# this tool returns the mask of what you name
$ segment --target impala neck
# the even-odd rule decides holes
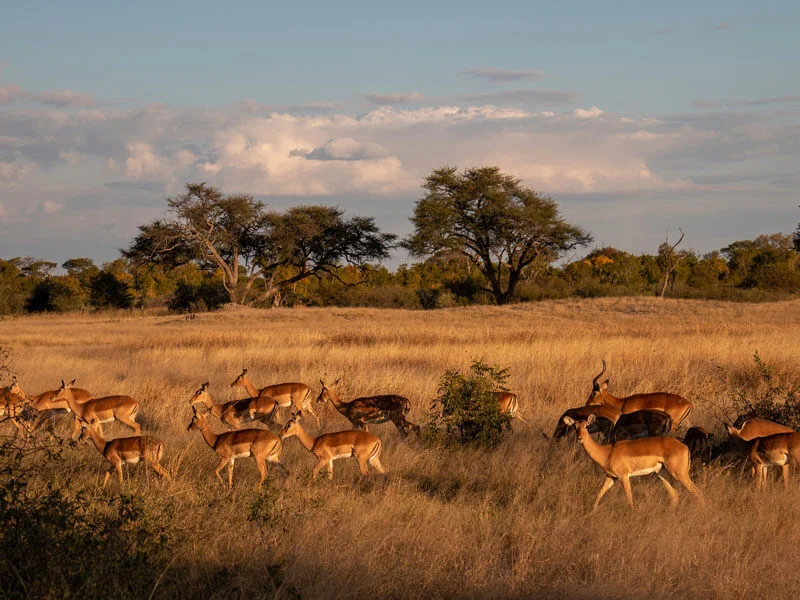
[[[205,441],[212,449],[215,448],[217,441],[219,437],[217,434],[214,434],[209,425],[205,419],[198,419],[198,425]]]
[[[337,410],[341,407],[346,404],[346,403],[341,400],[334,388],[327,388],[329,393],[329,397],[332,403],[337,409]]]
[[[87,426],[85,430],[98,451],[100,453],[105,457],[105,451],[106,442],[91,426]]]
[[[621,399],[614,396],[606,390],[595,396],[593,403],[596,404],[606,404],[618,409],[621,408],[622,403]]]
[[[312,451],[316,439],[310,436],[299,423],[296,426],[295,434],[298,438],[300,442],[308,451]]]
[[[82,408],[80,404],[76,402],[73,394],[70,388],[67,386],[64,390],[64,398],[68,406],[72,412],[81,417],[83,416]]]
[[[247,391],[249,397],[259,397],[259,391],[252,383],[246,375],[240,380]]]
[[[588,431],[586,426],[581,426],[579,430],[579,437],[587,453],[593,461],[605,469],[608,463],[608,458],[611,451],[612,445],[602,445],[596,442]]]

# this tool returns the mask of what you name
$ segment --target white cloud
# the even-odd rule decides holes
[[[45,201],[42,205],[42,211],[46,214],[54,214],[60,212],[63,208],[63,204],[58,202],[52,201]]]
[[[598,117],[604,113],[604,111],[596,106],[592,106],[588,109],[583,109],[579,108],[573,111],[573,115],[577,118],[582,119],[589,119]]]
[[[390,153],[379,144],[371,143],[363,143],[348,137],[329,139],[325,144],[310,151],[299,149],[291,151],[289,156],[300,156],[304,157],[308,160],[366,160],[386,157]]]

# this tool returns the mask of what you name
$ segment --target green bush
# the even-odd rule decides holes
[[[430,412],[426,431],[429,436],[438,441],[466,444],[474,443],[493,447],[500,443],[505,432],[511,429],[511,417],[500,412],[498,403],[493,392],[497,390],[506,390],[505,384],[508,378],[508,370],[486,364],[481,360],[477,360],[472,363],[469,374],[464,374],[457,370],[448,370],[440,377],[440,393],[438,400],[441,406],[441,413]]]
[[[176,290],[170,297],[167,303],[169,310],[175,312],[204,312],[217,309],[227,302],[230,298],[221,281],[214,280],[195,285],[181,282],[177,286]]]

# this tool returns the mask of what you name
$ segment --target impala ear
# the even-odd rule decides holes
[[[601,384],[600,389],[601,391],[605,391],[608,389],[609,383],[610,380],[608,379]]]
[[[68,385],[70,386],[68,387],[73,387],[75,385],[76,381],[76,379],[73,379]]]
[[[589,415],[586,422],[588,426],[594,423],[596,419],[596,415],[593,413]]]
[[[562,420],[564,424],[568,426],[568,427],[574,425],[575,423],[574,419],[568,416],[564,416]]]
[[[338,386],[341,381],[341,378],[338,378],[334,383],[333,385],[336,386]]]
[[[246,375],[247,373],[247,368],[243,368],[242,373],[242,375]]]
[[[209,384],[209,382],[207,381],[203,383],[201,387],[202,390],[206,390],[208,388]]]
[[[66,385],[63,379],[61,381],[61,389],[65,389],[66,387]]]
[[[12,384],[16,384],[17,382],[17,378],[14,374],[14,376],[12,376]]]

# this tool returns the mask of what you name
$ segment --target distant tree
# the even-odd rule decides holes
[[[84,306],[85,296],[78,280],[68,276],[52,277],[38,281],[33,288],[30,295],[25,302],[25,310],[29,312],[61,312],[80,309]]]
[[[104,269],[92,278],[91,284],[90,299],[91,304],[98,308],[131,308],[133,305],[133,298],[127,284],[119,279],[114,273]]]
[[[79,281],[82,287],[88,291],[90,287],[92,278],[96,276],[101,270],[95,265],[92,259],[88,258],[73,258],[67,260],[61,265],[67,272],[68,276],[72,277]]]
[[[218,189],[201,184],[187,184],[185,193],[167,200],[172,219],[159,221],[139,227],[140,232],[123,254],[137,264],[153,262],[173,268],[193,261],[209,272],[217,271],[232,303],[245,303],[256,281],[262,281],[267,293],[274,293],[281,287],[324,272],[333,273],[343,264],[365,265],[368,261],[385,259],[394,240],[394,236],[379,231],[372,218],[360,217],[345,220],[341,209],[324,206],[299,206],[284,213],[268,212],[262,203],[247,195],[224,196]]]
[[[685,233],[679,228],[681,234],[678,240],[674,244],[670,245],[668,232],[666,235],[664,243],[659,246],[657,260],[662,272],[663,279],[660,288],[659,297],[664,298],[669,284],[674,283],[676,271],[681,262],[687,259],[692,254],[687,251],[676,251],[677,246],[684,240]]]
[[[414,256],[428,256],[446,252],[458,251],[480,270],[488,282],[487,288],[498,305],[510,301],[518,283],[527,278],[538,268],[543,268],[567,251],[588,244],[593,238],[580,227],[568,224],[561,218],[555,201],[522,185],[519,179],[503,174],[498,167],[471,168],[459,173],[455,167],[444,167],[431,172],[422,187],[428,192],[416,205],[412,221],[415,227],[415,233],[404,243]]]

